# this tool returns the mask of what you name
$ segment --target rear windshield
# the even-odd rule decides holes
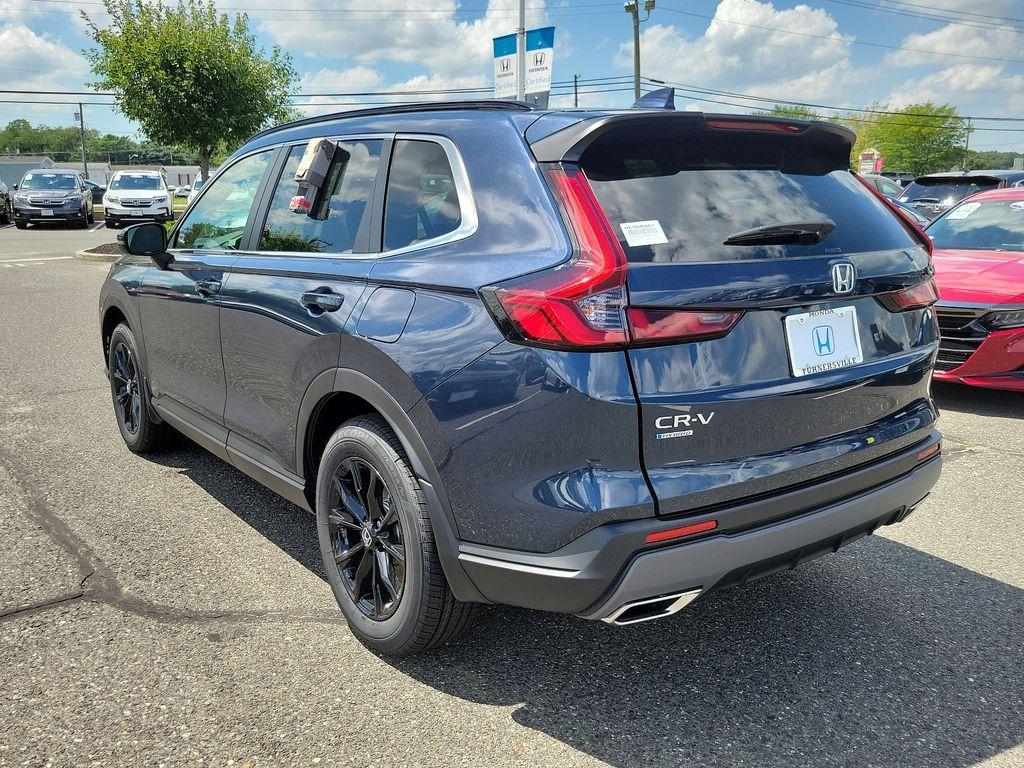
[[[1024,200],[994,200],[990,201],[967,201],[954,208],[932,224],[927,231],[936,248],[953,249],[1024,251]]]
[[[906,201],[914,201],[923,200],[951,204],[979,191],[996,187],[997,183],[990,181],[984,181],[970,182],[964,181],[962,182],[931,184],[911,183],[904,191],[900,199]]]
[[[801,156],[800,147],[747,136],[655,140],[597,141],[582,156],[581,165],[630,262],[708,262],[857,253],[914,247],[914,242],[896,218],[847,170],[831,170],[813,157]],[[796,222],[807,223],[831,221],[836,227],[824,241],[814,244],[723,244],[729,236],[757,227]]]

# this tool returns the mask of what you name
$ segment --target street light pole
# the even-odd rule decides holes
[[[526,75],[525,68],[526,57],[525,20],[525,0],[519,0],[518,8],[519,12],[519,25],[516,32],[517,40],[517,44],[518,100],[522,101],[525,100],[525,79]]]
[[[574,99],[574,107],[578,108],[579,104],[578,97],[578,83],[580,74],[574,74],[573,77]]]
[[[641,70],[640,65],[640,24],[649,20],[651,11],[655,8],[655,0],[645,0],[644,7],[646,14],[643,19],[639,19],[639,0],[627,0],[624,4],[624,10],[632,15],[634,44],[634,98],[639,99],[641,94],[640,89]]]
[[[83,178],[88,179],[88,171],[85,142],[84,121],[83,105],[80,101],[78,105],[79,107],[78,116],[80,124],[81,158],[82,156],[83,172]]]

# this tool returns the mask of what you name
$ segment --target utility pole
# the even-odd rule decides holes
[[[649,20],[651,11],[655,8],[655,0],[645,0],[644,5],[645,15],[644,19],[639,19],[639,0],[626,0],[624,6],[625,12],[632,14],[634,45],[634,99],[639,99],[641,94],[640,89],[640,24]]]
[[[518,8],[519,12],[519,25],[516,32],[517,38],[517,46],[518,100],[522,101],[525,100],[526,56],[525,17],[526,19],[525,4],[525,0],[519,0]]]
[[[81,155],[83,167],[83,178],[88,179],[88,171],[85,141],[83,104],[80,102],[78,103],[79,109],[77,115],[80,125]]]
[[[969,117],[966,121],[965,139],[965,143],[963,161],[962,165],[965,172],[968,170],[968,161],[969,149],[970,135],[972,131],[971,120]]]
[[[578,83],[580,75],[578,73],[573,75],[574,101],[574,107],[578,108],[579,104],[578,95]]]

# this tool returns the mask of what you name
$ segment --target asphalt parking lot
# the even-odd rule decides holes
[[[5,228],[0,231],[0,517],[5,551],[0,572],[0,766],[167,765],[684,766],[1023,766],[1024,754],[1024,396],[944,387],[938,390],[947,465],[935,493],[904,523],[789,573],[710,596],[672,619],[624,628],[508,608],[490,607],[466,637],[437,653],[395,662],[366,651],[348,632],[320,570],[313,518],[190,443],[148,460],[128,453],[118,436],[100,356],[96,304],[106,265],[70,260],[75,249],[112,240],[110,231]]]

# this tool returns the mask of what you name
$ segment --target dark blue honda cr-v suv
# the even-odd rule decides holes
[[[157,224],[140,224],[122,234],[126,255],[112,267],[100,301],[102,340],[120,430],[131,451],[153,452],[170,426],[317,516],[319,544],[331,586],[353,631],[366,645],[391,654],[412,654],[447,641],[468,624],[475,603],[504,603],[626,624],[671,615],[706,592],[786,569],[903,519],[928,494],[940,471],[939,439],[929,383],[937,342],[929,240],[848,171],[852,134],[832,124],[644,108],[619,111],[540,111],[509,101],[384,107],[302,120],[258,134],[225,163],[169,234]],[[318,185],[309,186],[303,158],[312,142],[331,156]]]

